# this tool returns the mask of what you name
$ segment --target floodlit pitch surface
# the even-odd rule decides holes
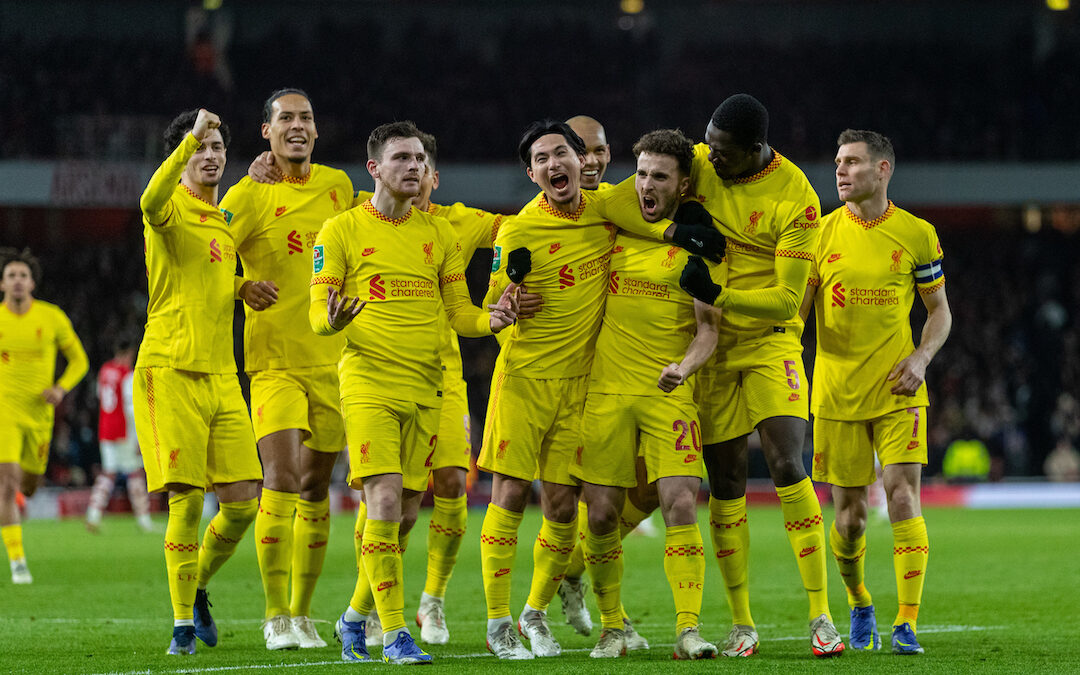
[[[867,583],[874,597],[884,649],[877,653],[852,653],[822,663],[811,656],[808,642],[807,607],[778,507],[751,509],[751,602],[761,639],[761,653],[743,664],[672,662],[673,605],[662,567],[663,541],[659,515],[653,515],[661,533],[652,538],[634,535],[627,539],[623,599],[639,630],[653,645],[616,663],[594,661],[587,656],[599,633],[582,638],[564,623],[557,597],[549,611],[551,626],[565,653],[559,658],[511,664],[497,662],[484,648],[485,613],[478,544],[483,510],[471,509],[467,535],[446,601],[451,644],[428,648],[439,670],[564,673],[729,670],[775,672],[813,669],[834,672],[1080,672],[1080,513],[1076,510],[985,510],[931,509],[926,512],[932,547],[918,634],[926,655],[902,657],[889,654],[889,631],[896,607],[889,524],[871,515],[868,531]],[[216,648],[200,644],[194,657],[166,657],[172,626],[160,534],[141,534],[129,517],[106,518],[102,535],[87,534],[80,521],[31,521],[24,533],[34,584],[14,587],[0,570],[0,673],[224,673],[278,670],[300,674],[386,666],[341,663],[331,623],[345,609],[355,581],[351,517],[335,516],[326,566],[312,605],[318,629],[331,646],[317,650],[267,652],[262,637],[263,598],[250,529],[235,556],[209,585],[221,638]],[[719,573],[706,532],[707,566],[702,635],[722,642],[730,621]],[[406,615],[418,638],[412,619],[422,587],[428,512],[423,510],[406,555]],[[527,595],[533,539],[539,527],[539,512],[531,508],[522,524],[511,606],[517,614]],[[830,557],[829,588],[834,620],[847,641],[848,610],[841,580]],[[594,599],[589,599],[595,622],[599,623]]]

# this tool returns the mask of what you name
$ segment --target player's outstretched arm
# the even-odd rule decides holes
[[[167,223],[171,215],[170,201],[188,161],[199,148],[203,140],[210,131],[220,126],[220,120],[217,115],[204,109],[200,109],[190,134],[186,136],[154,173],[140,200],[140,207],[151,225],[157,226]]]
[[[255,311],[264,311],[277,302],[279,289],[275,282],[269,280],[255,281],[245,280],[238,290],[238,296],[248,306]]]
[[[688,346],[686,354],[680,363],[671,363],[663,369],[658,380],[658,387],[665,392],[670,392],[685,382],[690,376],[704,365],[716,349],[721,310],[695,299],[694,303],[697,327],[695,336]]]
[[[798,258],[777,257],[775,265],[776,285],[762,289],[733,289],[729,287],[709,286],[704,283],[682,287],[696,298],[727,310],[754,317],[783,321],[791,319],[798,313],[810,273],[810,260]],[[691,269],[689,261],[683,273],[684,279],[690,273],[689,281],[704,280],[699,270]]]
[[[914,395],[925,380],[925,372],[930,362],[945,342],[951,330],[952,317],[944,286],[932,293],[920,296],[927,310],[927,318],[922,331],[919,347],[911,354],[902,360],[890,371],[886,381],[895,382],[890,390],[892,394],[910,396]]]

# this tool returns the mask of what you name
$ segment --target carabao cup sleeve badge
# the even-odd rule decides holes
[[[493,257],[491,273],[497,272],[500,269],[501,263],[502,246],[496,244],[493,248]]]
[[[325,262],[323,245],[316,245],[313,249],[313,273],[318,273],[322,271]]]

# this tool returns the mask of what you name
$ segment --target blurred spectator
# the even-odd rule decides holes
[[[1060,482],[1075,482],[1080,481],[1080,453],[1067,438],[1061,437],[1052,452],[1048,455],[1044,464],[1044,472],[1050,480]]]

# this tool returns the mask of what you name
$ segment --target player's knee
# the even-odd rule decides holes
[[[841,509],[836,511],[835,520],[835,527],[840,536],[846,540],[852,541],[862,536],[865,531],[867,518],[865,509],[853,509]]]
[[[466,470],[456,467],[445,467],[432,472],[433,480],[434,494],[439,497],[444,498],[455,498],[459,497],[465,493],[466,483]]]
[[[588,510],[588,527],[590,531],[599,534],[604,534],[612,532],[618,527],[619,521],[618,519],[619,515],[613,504],[609,502],[594,504],[590,504]]]
[[[664,510],[663,515],[665,524],[671,527],[692,524],[696,522],[696,495],[688,492],[676,495]]]
[[[915,492],[905,486],[905,488],[894,489],[887,497],[888,509],[891,517],[894,522],[911,518],[920,515],[919,508],[919,503]]]

